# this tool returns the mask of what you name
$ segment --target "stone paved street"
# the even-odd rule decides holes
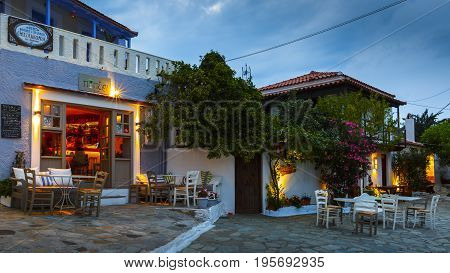
[[[436,231],[428,228],[408,228],[404,230],[400,228],[395,230],[385,229],[380,224],[377,236],[369,237],[367,233],[358,235],[352,234],[352,228],[349,219],[345,219],[344,227],[339,229],[333,228],[328,230],[315,226],[315,215],[299,216],[283,218],[273,218],[260,215],[237,215],[231,218],[224,218],[216,222],[216,227],[201,236],[182,252],[328,252],[440,252],[450,252],[450,202],[446,201],[440,203],[438,210],[439,214]]]
[[[58,215],[53,216],[45,215],[25,215],[20,211],[7,208],[0,205],[0,252],[148,252],[169,242],[182,233],[203,221],[195,219],[192,212],[153,207],[142,205],[134,205],[102,207],[102,212],[99,218],[93,217],[66,216]]]

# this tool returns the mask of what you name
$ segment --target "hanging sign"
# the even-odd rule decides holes
[[[82,91],[101,94],[104,94],[108,95],[110,91],[111,85],[111,79],[109,78],[96,77],[94,76],[83,74],[79,74],[79,90]]]
[[[39,24],[10,16],[8,19],[8,41],[14,44],[42,50],[49,52],[53,51],[53,30],[51,27]]]
[[[1,104],[1,138],[21,138],[21,106],[17,105],[13,105]]]

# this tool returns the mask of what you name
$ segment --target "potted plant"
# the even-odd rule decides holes
[[[208,206],[208,192],[207,190],[203,188],[202,190],[197,193],[197,197],[196,200],[197,204],[200,209],[206,209]]]
[[[218,199],[217,201],[218,195],[218,194],[214,192],[208,192],[208,207],[214,206],[214,205],[218,204]]]
[[[309,205],[310,205],[311,201],[311,196],[305,194],[301,197],[300,201],[302,206]]]
[[[289,205],[292,206],[296,207],[297,209],[302,207],[302,199],[296,195],[292,196],[289,200]]]
[[[0,180],[0,203],[8,207],[11,207],[11,197],[10,197],[12,193],[12,180],[8,179],[3,179],[5,180]]]

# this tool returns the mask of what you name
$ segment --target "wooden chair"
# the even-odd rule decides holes
[[[315,192],[317,212],[316,221],[316,226],[318,226],[319,222],[323,225],[324,221],[327,229],[329,228],[329,223],[331,219],[337,226],[339,222],[342,226],[342,207],[338,206],[328,205],[328,192],[321,190],[316,190]]]
[[[29,214],[33,213],[32,212],[34,207],[39,207],[43,208],[48,206],[52,215],[53,214],[54,204],[54,192],[50,189],[41,188],[37,188],[36,183],[36,174],[34,170],[28,169],[24,169],[27,191],[27,195],[24,213],[28,209]]]
[[[145,202],[145,203],[150,201],[150,182],[148,177],[147,174],[141,174],[136,177],[136,183],[130,185],[129,199],[129,203],[134,203]]]
[[[422,199],[415,201],[411,202],[409,206],[407,206],[406,211],[406,222],[408,225],[409,221],[409,217],[411,217],[411,220],[414,220],[414,215],[416,210],[426,210],[429,202],[430,200],[430,194],[425,192],[413,192],[412,195],[414,197],[419,197]]]
[[[193,203],[195,207],[196,203],[196,199],[197,185],[199,184],[200,176],[200,171],[188,171],[186,177],[185,185],[183,185],[175,186],[173,192],[174,192],[173,199],[173,206],[175,206],[178,199],[179,200],[184,200],[188,208],[190,205],[189,199],[193,198]]]
[[[383,212],[382,211],[383,217],[383,226],[384,230],[386,227],[386,223],[390,221],[393,223],[393,230],[395,230],[396,224],[401,222],[404,229],[406,225],[406,214],[405,210],[404,210],[399,207],[398,196],[394,195],[382,195],[381,201]]]
[[[108,176],[107,172],[100,171],[96,173],[94,181],[89,183],[92,184],[88,187],[79,187],[77,191],[77,202],[79,205],[81,216],[85,215],[87,209],[90,215],[92,215],[92,210],[96,207],[96,217],[99,217],[100,212],[101,200],[102,191],[105,183]]]
[[[431,203],[429,209],[423,209],[415,210],[414,213],[414,221],[413,228],[414,228],[419,220],[422,223],[426,223],[427,221],[429,222],[432,229],[435,229],[436,213],[438,202],[440,198],[440,195],[434,195],[432,198]]]
[[[12,177],[8,178],[12,181],[11,202],[12,209],[13,208],[18,208],[25,212],[26,210],[26,203],[28,190],[27,189],[27,183],[24,179],[20,179]]]
[[[362,233],[364,224],[369,226],[369,235],[372,236],[372,234],[377,235],[378,215],[378,203],[376,202],[374,197],[367,194],[363,194],[360,196],[355,198],[354,211],[354,218],[356,223],[355,226],[355,234]]]

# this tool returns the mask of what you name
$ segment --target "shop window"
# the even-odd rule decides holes
[[[118,113],[116,116],[116,134],[130,134],[130,115],[128,114],[124,114]]]
[[[131,139],[128,137],[121,137],[117,136],[116,138],[115,136],[115,157],[121,159],[130,159],[131,157]]]
[[[46,156],[61,157],[62,152],[61,141],[62,136],[61,132],[51,132],[45,131],[42,133],[41,148],[41,156]]]
[[[50,104],[44,104],[43,107],[43,128],[53,129],[57,129],[61,128],[61,107],[60,105]]]

